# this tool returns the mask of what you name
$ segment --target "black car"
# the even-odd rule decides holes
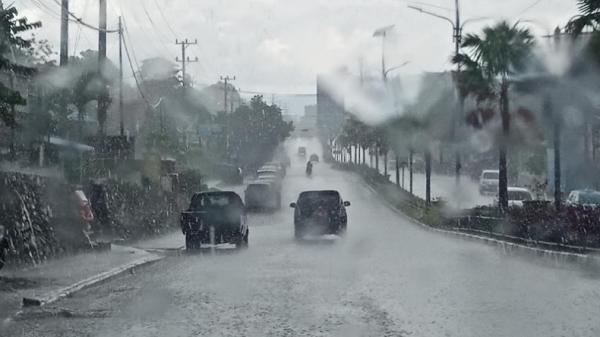
[[[308,235],[321,235],[332,234],[341,235],[345,233],[347,228],[347,218],[346,207],[350,206],[350,202],[343,201],[338,191],[330,190],[325,190],[321,191],[306,191],[301,193],[298,198],[297,202],[290,204],[290,207],[294,208],[294,230],[296,239],[300,239]]]
[[[273,181],[261,180],[249,184],[245,191],[245,202],[247,210],[275,210],[281,208],[281,191],[277,189],[277,184]]]
[[[202,244],[215,243],[213,244],[229,243],[234,244],[238,247],[244,247],[248,245],[249,229],[246,220],[246,210],[241,198],[235,192],[225,191],[218,191],[214,192],[203,192],[195,194],[191,200],[190,207],[185,211],[181,213],[180,222],[182,231],[185,236],[186,245],[186,249],[195,249],[200,248]]]

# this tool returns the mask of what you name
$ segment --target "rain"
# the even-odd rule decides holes
[[[600,5],[595,0],[441,0],[223,1],[0,0],[0,336],[600,336],[600,174],[600,20]]]

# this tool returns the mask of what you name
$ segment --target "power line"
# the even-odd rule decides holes
[[[126,23],[125,17],[122,17],[123,29],[124,32],[123,37],[124,41],[126,39],[130,41],[131,43],[131,39],[129,35],[129,31],[128,27]],[[136,67],[139,71],[140,68],[136,54],[134,49],[132,47],[133,60],[135,61]],[[134,72],[134,76],[135,78],[135,74]]]
[[[170,32],[172,33],[173,37],[177,37],[177,35],[170,24],[166,18],[166,17],[163,10],[158,3],[157,0],[154,0],[154,3],[158,10],[161,15],[162,18]]]
[[[528,6],[519,13],[518,16],[519,16],[525,13],[533,8],[545,0],[537,0],[532,3],[532,4]]]
[[[139,81],[136,74],[136,70],[135,70],[129,50],[128,44],[126,40],[127,39],[123,39],[123,43],[124,49],[126,53],[127,59],[131,69],[136,86],[140,95],[147,105],[153,110],[155,109],[156,104],[151,104],[144,93],[142,89]],[[160,101],[157,103],[160,104]],[[138,70],[139,72],[139,67]]]
[[[120,31],[117,29],[111,30],[105,29],[101,29],[86,22],[81,19],[74,14],[72,12],[68,11],[69,16],[73,17],[71,18],[73,19],[69,20],[80,24],[83,26],[96,31],[108,33],[117,33]],[[62,4],[57,0],[53,0],[55,4],[62,8]]]
[[[82,27],[78,22],[78,34],[74,44],[73,55],[76,55],[79,43],[81,39],[82,33]],[[82,19],[85,15],[89,4],[89,0],[85,0],[82,17]]]
[[[169,41],[169,38],[164,36],[162,30],[158,28],[156,24],[146,6],[144,0],[141,0],[142,7],[144,12],[147,19],[150,23],[154,31],[155,31],[158,42],[162,45],[161,52],[168,49],[169,48],[165,42],[165,41]]]
[[[169,49],[163,43],[162,47],[156,44],[155,38],[152,38],[152,34],[148,34],[147,24],[143,25],[139,22],[141,22],[137,16],[138,13],[135,11],[133,11],[130,16],[137,27],[143,31],[143,34],[138,34],[138,39],[144,37],[147,41],[142,45],[146,46],[143,51],[149,51],[148,47],[153,50],[150,52],[161,55],[164,58],[170,58],[170,55],[168,55],[164,52]],[[125,13],[121,3],[121,12]]]
[[[31,3],[40,10],[46,14],[50,15],[52,18],[60,20],[60,14],[54,11],[43,3],[39,2],[39,0],[30,0]]]

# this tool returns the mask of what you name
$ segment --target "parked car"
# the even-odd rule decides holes
[[[310,161],[313,162],[319,162],[319,156],[316,154],[312,154],[309,158]]]
[[[247,220],[245,206],[240,197],[235,192],[227,191],[222,191],[218,192],[205,192],[197,193],[192,197],[189,208],[185,211],[181,213],[180,220],[181,229],[185,237],[186,249],[190,250],[200,248],[202,244],[214,244],[229,243],[234,244],[238,247],[246,247],[248,244],[249,230]]]
[[[306,147],[299,147],[298,150],[298,156],[302,157],[306,157]]]
[[[600,204],[600,192],[594,190],[588,189],[583,190],[575,190],[570,192],[566,200],[566,204],[572,206],[577,206],[598,207]]]
[[[274,181],[260,180],[259,181],[253,182],[248,185],[245,191],[245,200],[246,209],[251,210],[273,210],[281,208],[281,193]]]
[[[480,177],[479,186],[479,191],[481,195],[490,194],[497,194],[498,190],[499,180],[499,170],[483,170]]]
[[[508,187],[508,205],[511,207],[523,207],[525,201],[531,201],[535,199],[532,192],[528,188],[514,187]]]
[[[350,202],[343,201],[338,191],[330,190],[323,190],[321,191],[306,191],[301,193],[295,203],[291,203],[290,207],[294,208],[294,231],[296,239],[301,239],[308,235],[317,235],[332,234],[341,235],[345,233],[347,228],[347,216],[346,207],[350,206]]]

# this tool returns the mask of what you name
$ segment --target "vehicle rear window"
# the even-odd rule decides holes
[[[483,179],[488,179],[493,180],[491,179],[498,180],[499,178],[499,173],[497,172],[485,172],[483,175]]]
[[[200,194],[193,197],[190,208],[195,209],[209,208],[211,207],[218,208],[230,206],[235,206],[239,204],[238,199],[234,195],[228,194],[217,194]]]
[[[508,191],[508,194],[509,200],[520,201],[527,201],[532,200],[531,194],[527,192],[521,191]]]
[[[268,185],[260,184],[254,184],[248,186],[247,191],[249,193],[263,193],[267,192],[269,188]]]
[[[340,198],[339,193],[332,191],[326,191],[322,192],[318,191],[316,192],[305,192],[301,194],[298,201],[298,205],[303,209],[312,209],[318,207],[318,206],[331,207],[338,205],[340,202]]]
[[[600,205],[600,193],[581,193],[579,196],[579,203],[582,204],[596,205]]]

